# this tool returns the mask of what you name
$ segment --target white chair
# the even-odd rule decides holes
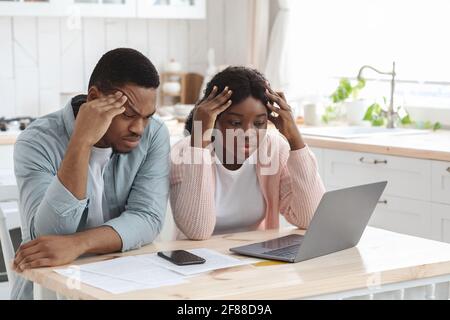
[[[15,186],[0,186],[0,204],[3,203],[3,205],[0,205],[0,238],[1,246],[6,268],[9,284],[10,290],[14,279],[16,276],[14,271],[11,268],[11,264],[14,258],[15,253],[10,235],[9,230],[20,227],[20,221],[18,209],[14,210],[14,208],[11,210],[5,210],[5,203],[16,202],[18,205],[18,199],[19,199],[17,187]],[[7,206],[11,208],[11,205]]]
[[[13,185],[3,186],[0,185],[0,241],[6,268],[10,291],[11,291],[13,282],[17,276],[15,272],[10,268],[15,255],[14,249],[9,231],[16,228],[20,228],[20,216],[18,208],[19,200],[19,196],[17,187]],[[46,289],[37,284],[34,284],[34,300],[53,300],[58,298],[55,292]],[[16,203],[16,207],[11,205],[12,202]]]

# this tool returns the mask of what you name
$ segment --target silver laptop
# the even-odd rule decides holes
[[[323,196],[307,231],[304,236],[298,235],[291,235],[259,243],[239,247],[231,248],[230,251],[243,255],[295,263],[347,249],[357,245],[388,182],[382,182],[326,192]]]

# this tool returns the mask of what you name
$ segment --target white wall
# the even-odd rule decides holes
[[[0,116],[12,117],[17,116],[39,116],[61,108],[60,93],[85,92],[91,71],[102,54],[108,50],[118,47],[131,47],[139,50],[148,56],[161,72],[168,59],[174,58],[181,62],[185,70],[203,73],[207,66],[207,49],[213,47],[216,51],[216,64],[247,64],[249,57],[248,43],[250,35],[248,25],[249,4],[247,0],[208,0],[207,20],[159,20],[137,19],[84,18],[77,22],[66,18],[26,17],[0,17]]]

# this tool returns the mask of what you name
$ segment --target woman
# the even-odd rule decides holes
[[[278,228],[280,212],[291,224],[303,229],[307,228],[325,190],[318,172],[315,157],[303,140],[295,122],[292,112],[283,94],[274,92],[262,74],[255,70],[242,67],[229,67],[215,76],[207,86],[204,97],[197,105],[187,120],[186,129],[191,135],[178,143],[172,151],[171,190],[170,198],[174,219],[177,226],[190,240],[205,240],[215,234]],[[279,132],[266,132],[269,121],[273,123]]]

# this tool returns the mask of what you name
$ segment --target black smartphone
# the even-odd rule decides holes
[[[170,251],[158,252],[157,255],[179,266],[183,266],[201,264],[205,263],[206,261],[205,259],[183,250],[176,250],[174,251]]]

